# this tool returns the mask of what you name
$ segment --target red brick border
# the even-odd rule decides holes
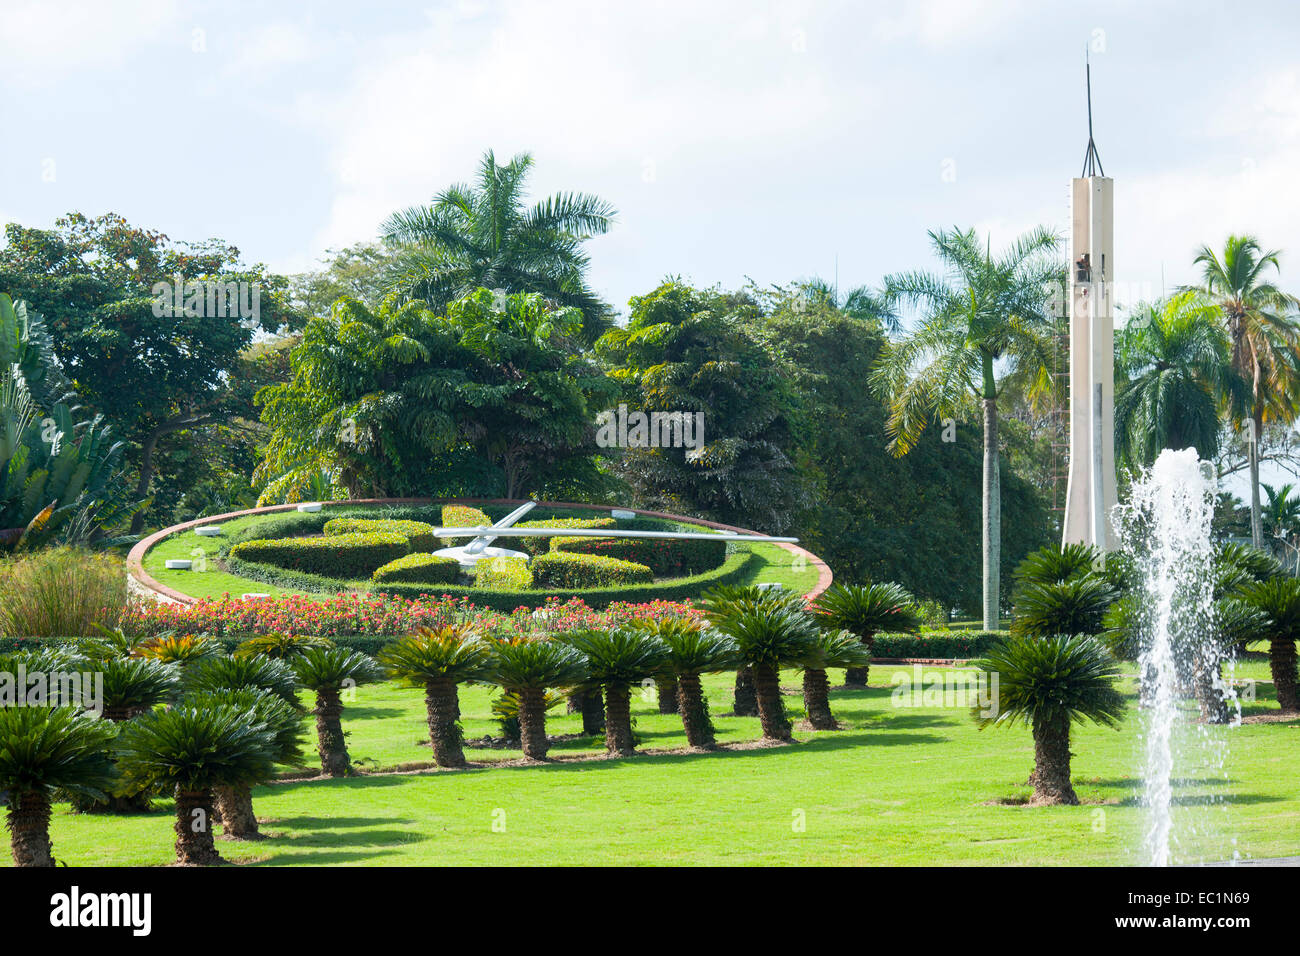
[[[165,528],[143,539],[132,548],[127,557],[128,576],[153,599],[169,603],[197,603],[198,599],[162,584],[143,569],[143,557],[152,547],[170,535],[186,531],[198,526],[222,522],[245,516],[297,510],[297,503],[261,507],[202,518]],[[322,502],[322,508],[363,505],[406,504],[454,504],[521,505],[525,500],[470,498],[387,498],[383,499],[351,499],[343,501]],[[804,596],[810,600],[816,598],[829,587],[833,579],[832,571],[820,558],[796,544],[776,543],[782,548],[796,555],[802,554],[810,564],[818,570],[818,583]],[[761,533],[752,530],[696,518],[646,510],[627,508],[640,516],[686,522],[740,534],[756,535]],[[595,508],[618,507],[585,503],[539,501],[541,507]]]

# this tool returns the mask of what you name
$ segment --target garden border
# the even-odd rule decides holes
[[[135,544],[127,556],[128,583],[132,590],[156,602],[189,604],[197,603],[199,599],[176,590],[154,579],[143,567],[144,555],[157,544],[171,535],[185,532],[202,525],[231,520],[252,515],[296,511],[297,503],[260,507],[204,517],[165,528],[153,533]],[[359,506],[455,504],[516,506],[525,503],[525,499],[449,498],[381,498],[377,499],[355,499],[321,502],[322,510],[334,507]],[[833,574],[824,561],[806,549],[794,544],[778,542],[777,546],[797,555],[801,554],[818,572],[817,584],[804,596],[811,600],[825,591],[833,582]],[[685,522],[744,535],[762,534],[753,530],[697,518],[654,511],[627,508],[639,517]],[[616,508],[620,506],[587,503],[540,501],[538,507],[589,509]]]

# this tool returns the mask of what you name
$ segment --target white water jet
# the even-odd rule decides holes
[[[1222,735],[1197,734],[1201,741],[1218,749],[1211,753],[1188,745],[1188,728],[1198,726],[1186,702],[1190,696],[1200,699],[1202,710],[1220,707],[1233,693],[1220,674],[1224,653],[1214,635],[1213,547],[1210,536],[1216,485],[1210,465],[1199,460],[1195,449],[1164,450],[1150,469],[1131,488],[1130,502],[1117,508],[1124,549],[1133,558],[1144,587],[1138,593],[1140,645],[1140,696],[1145,726],[1144,749],[1144,803],[1147,813],[1143,843],[1148,865],[1168,866],[1181,836],[1174,827],[1174,785],[1178,773],[1187,771],[1190,760],[1203,770],[1206,757],[1223,769]]]

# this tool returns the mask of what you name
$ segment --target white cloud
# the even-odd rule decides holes
[[[76,73],[116,66],[171,33],[177,45],[190,43],[189,33],[180,29],[183,5],[175,0],[123,0],[112,4],[96,0],[6,0],[0,7],[0,37],[4,38],[4,69],[0,80],[31,86],[44,85]]]

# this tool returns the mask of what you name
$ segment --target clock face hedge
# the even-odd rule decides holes
[[[525,559],[499,556],[494,558],[479,561],[474,568],[474,583],[476,587],[502,591],[514,591],[530,589],[533,585],[533,576]]]
[[[372,580],[375,584],[398,583],[433,584],[457,582],[460,572],[460,566],[458,561],[452,558],[425,553],[412,553],[382,566],[373,573]]]
[[[654,578],[652,570],[645,565],[603,556],[552,551],[534,558],[530,564],[535,588],[591,588],[652,583]]]
[[[560,519],[525,521],[517,523],[514,527],[523,528],[603,529],[616,527],[617,522],[612,518],[562,518]],[[559,539],[550,537],[514,538],[514,543],[522,550],[535,557],[554,549],[552,542]]]
[[[400,534],[407,538],[412,552],[431,552],[442,546],[434,535],[434,526],[423,522],[404,520],[380,519],[370,519],[345,517],[332,519],[326,522],[323,529],[326,536],[334,536],[346,534],[374,532],[388,532]]]
[[[368,532],[316,537],[250,540],[233,546],[229,551],[231,558],[271,565],[281,568],[346,579],[368,577],[377,569],[410,553],[410,543],[404,535],[388,532]]]
[[[468,527],[489,526],[494,522],[486,513],[476,508],[462,505],[444,505],[441,510],[441,521],[443,527]],[[456,546],[468,542],[471,538],[446,538],[442,539],[444,547]]]
[[[720,566],[726,559],[727,540],[721,538],[717,541],[640,538],[622,539],[606,539],[587,537],[558,537],[553,540],[551,551],[604,556],[648,566],[656,577],[674,577],[700,573]]]

